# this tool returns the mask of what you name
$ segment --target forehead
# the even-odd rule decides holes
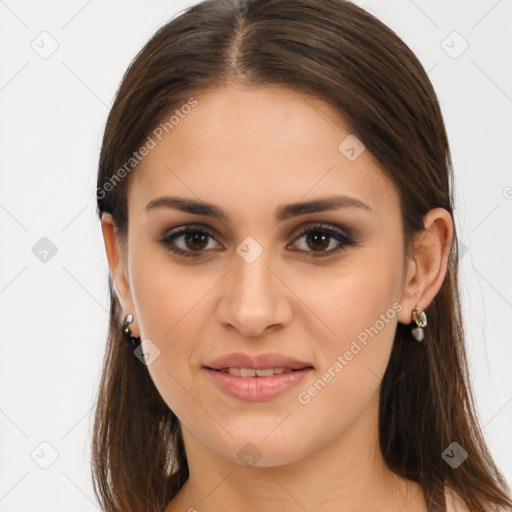
[[[128,204],[140,211],[149,201],[165,194],[209,200],[231,206],[234,211],[249,211],[251,207],[262,209],[267,203],[274,205],[336,194],[355,196],[371,206],[376,211],[387,208],[397,208],[398,198],[393,186],[385,176],[373,156],[366,149],[354,160],[349,159],[343,151],[348,141],[353,144],[354,139],[349,124],[334,108],[318,98],[283,87],[267,87],[260,89],[228,86],[205,90],[193,96],[197,104],[192,108],[176,107],[165,119],[173,118],[166,130],[161,128],[159,138],[152,133],[154,146],[143,159],[135,171],[128,193]]]

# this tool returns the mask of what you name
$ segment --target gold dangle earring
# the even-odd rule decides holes
[[[412,329],[411,331],[416,340],[419,342],[423,341],[424,337],[424,328],[427,324],[427,319],[426,314],[417,304],[412,311],[412,317],[415,322],[417,326]]]
[[[128,326],[133,320],[133,316],[130,312],[125,318],[123,325],[123,333],[127,342],[127,346],[131,349],[135,349],[140,343],[140,338],[136,337],[133,337],[130,329]]]

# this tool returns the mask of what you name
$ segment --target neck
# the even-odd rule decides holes
[[[199,441],[186,426],[182,425],[190,476],[180,492],[170,504],[166,512],[199,510],[203,512],[244,510],[250,512],[272,509],[325,512],[352,512],[356,510],[378,510],[382,512],[422,512],[427,510],[423,495],[418,484],[398,477],[387,468],[380,450],[376,414],[378,410],[378,398],[346,432],[325,446],[313,447],[311,454],[289,464],[270,467],[247,467],[220,456]]]

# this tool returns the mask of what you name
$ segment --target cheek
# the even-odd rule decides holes
[[[170,254],[156,242],[142,240],[133,244],[130,274],[132,278],[130,285],[139,320],[140,329],[143,336],[149,338],[153,337],[163,343],[172,338],[176,331],[189,312],[194,315],[195,306],[213,284],[213,276],[203,271],[204,278],[199,278],[193,266],[181,266],[172,262]]]
[[[151,272],[142,269],[134,279],[135,301],[138,314],[141,336],[152,340],[160,348],[162,363],[174,371],[179,370],[191,363],[191,355],[204,337],[202,324],[209,316],[205,309],[207,302],[204,298],[215,283],[211,276],[203,279],[194,278],[191,274],[178,272],[174,275],[158,272],[154,266]]]
[[[398,313],[403,309],[399,302],[402,265],[400,240],[394,245],[380,244],[366,248],[331,273],[319,274],[319,278],[315,282],[317,293],[309,291],[305,302],[309,306],[328,328],[323,330],[316,343],[321,351],[321,371],[330,372],[319,384],[320,388],[325,380],[331,390],[336,389],[332,399],[336,399],[336,392],[341,393],[342,399],[347,400],[346,407],[357,407],[357,400],[365,400],[377,389],[387,366],[392,348],[398,320]],[[347,390],[351,390],[349,396],[344,395]],[[328,400],[328,392],[324,398]]]
[[[313,310],[329,329],[333,347],[340,350],[353,339],[360,339],[363,343],[365,338],[376,337],[392,341],[394,330],[397,320],[396,311],[400,306],[396,303],[400,297],[400,286],[402,274],[402,261],[400,255],[400,245],[397,249],[388,249],[382,244],[373,248],[365,248],[352,255],[338,267],[328,272],[320,272],[313,280],[310,276],[302,282],[302,293],[305,298],[304,302]],[[315,281],[315,288],[311,287],[311,281]]]
[[[350,427],[375,398],[389,359],[397,320],[397,308],[393,306],[399,296],[399,285],[401,273],[400,244],[382,244],[362,249],[336,266],[322,268],[305,266],[301,272],[288,267],[286,279],[296,295],[290,295],[294,312],[292,323],[288,327],[291,333],[302,333],[302,343],[311,349],[318,361],[318,370],[313,378],[298,387],[286,403],[286,415],[293,409],[294,414],[283,422],[283,411],[270,408],[267,415],[230,410],[226,407],[219,413],[221,403],[216,393],[198,384],[191,370],[205,353],[208,336],[215,334],[215,286],[221,274],[200,265],[196,267],[173,264],[164,252],[154,247],[133,251],[132,288],[142,337],[151,339],[159,348],[161,354],[147,367],[151,377],[163,399],[188,428],[213,447],[221,447],[229,454],[240,439],[255,439],[256,445],[273,453],[276,461],[311,452]],[[226,435],[219,422],[236,437],[236,443]],[[272,437],[264,437],[272,430]]]
[[[205,338],[205,324],[211,316],[207,310],[208,304],[208,293],[218,281],[218,277],[205,270],[200,276],[193,266],[180,267],[172,262],[159,247],[146,250],[134,250],[131,271],[132,279],[131,286],[142,339],[149,339],[157,348],[158,355],[147,368],[164,402],[181,418],[184,411],[186,416],[193,411],[194,401],[192,397],[198,395],[194,389],[195,381],[191,373],[191,365],[199,363],[200,344]],[[195,414],[201,414],[200,408]]]
[[[367,429],[368,439],[373,435],[374,418],[363,420],[364,412],[372,404],[377,408],[381,381],[389,361],[396,330],[397,316],[402,307],[396,299],[397,295],[396,279],[398,274],[396,269],[387,268],[387,273],[382,271],[386,266],[374,265],[370,272],[364,263],[360,270],[354,264],[346,275],[342,272],[334,286],[325,287],[322,296],[316,300],[310,295],[308,304],[329,327],[329,332],[316,340],[321,365],[315,377],[296,390],[294,415],[295,425],[291,422],[276,430],[274,443],[286,445],[287,436],[293,436],[294,429],[304,430],[305,434],[295,438],[297,452],[311,453],[342,432],[354,432],[353,425],[358,423],[358,432]]]

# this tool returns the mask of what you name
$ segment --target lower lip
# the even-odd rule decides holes
[[[230,395],[238,399],[249,401],[260,401],[269,400],[288,390],[300,382],[313,368],[306,368],[276,375],[265,377],[248,377],[234,376],[230,374],[215,370],[205,368],[207,372],[220,389]]]

